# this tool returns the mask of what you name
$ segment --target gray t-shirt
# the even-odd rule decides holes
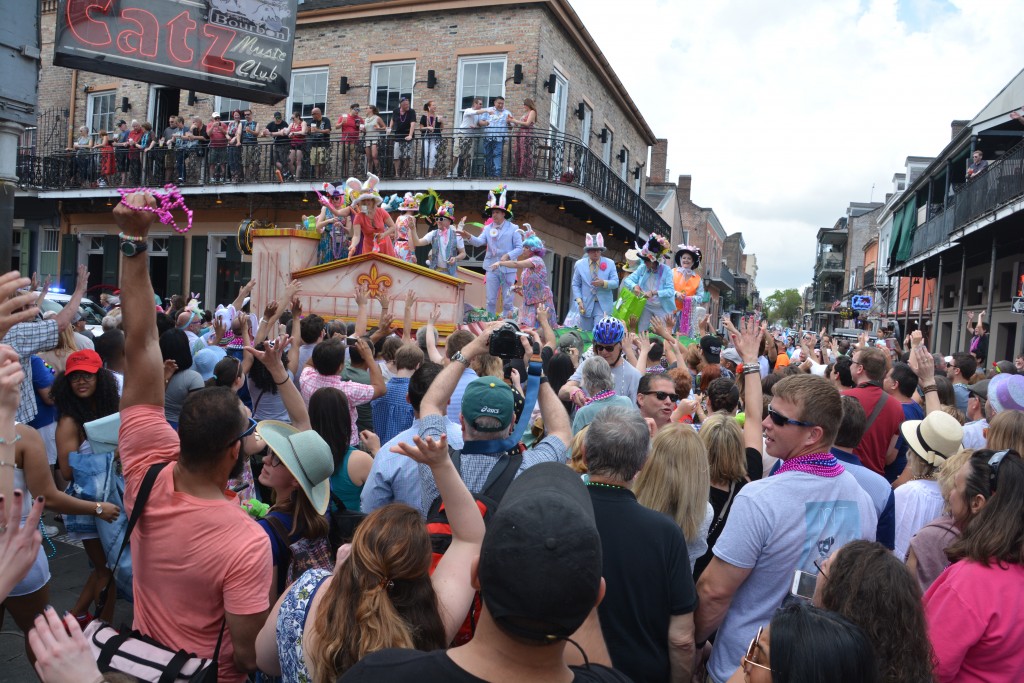
[[[181,408],[189,392],[204,388],[205,385],[200,374],[191,368],[175,373],[172,377],[165,390],[165,419],[177,423],[179,419]]]
[[[247,386],[253,405],[253,412],[252,417],[258,421],[265,420],[275,420],[290,423],[290,418],[280,392],[264,391],[257,387],[251,378],[247,378]],[[295,381],[292,373],[288,371],[289,379]]]
[[[822,560],[847,542],[858,539],[875,540],[877,516],[873,502],[848,471],[831,479],[801,472],[785,472],[746,484],[736,496],[726,524],[712,551],[715,556],[731,565],[751,571],[734,596],[717,636],[708,669],[714,683],[723,683],[733,674],[757,628],[769,623],[775,610],[782,605],[791,588],[794,569],[816,574],[814,560]]]
[[[636,398],[639,382],[642,375],[623,357],[617,366],[610,367],[613,378],[613,387],[617,395],[626,397],[635,405]],[[579,366],[569,380],[578,383],[582,388],[582,361]]]

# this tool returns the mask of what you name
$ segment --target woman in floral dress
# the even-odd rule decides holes
[[[547,307],[552,325],[557,325],[552,291],[549,285],[549,276],[543,257],[546,250],[540,238],[534,235],[529,237],[523,241],[523,254],[527,258],[517,261],[501,261],[500,266],[514,268],[522,271],[520,288],[525,303],[519,312],[519,326],[535,328],[540,326],[536,313],[538,304],[544,303]]]
[[[414,245],[414,240],[418,238],[416,227],[416,215],[419,209],[419,203],[410,192],[407,191],[399,208],[401,214],[395,221],[396,229],[396,235],[394,243],[395,255],[399,258],[410,263],[417,263]]]
[[[315,228],[321,235],[317,253],[317,263],[322,264],[348,257],[348,245],[346,224],[344,209],[346,205],[344,194],[341,186],[334,186],[324,183],[324,194],[319,195],[322,209],[315,221]]]

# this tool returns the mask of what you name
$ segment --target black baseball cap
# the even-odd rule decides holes
[[[281,111],[277,111],[275,112],[274,113],[274,118],[277,119],[283,119],[283,115]]]
[[[502,631],[529,640],[544,643],[568,638],[581,626],[597,603],[602,579],[602,550],[591,501],[585,486],[577,474],[563,464],[547,462],[529,467],[512,482],[488,526],[482,544],[478,568],[481,596],[490,614]]]
[[[705,359],[709,363],[719,363],[722,346],[722,339],[713,335],[704,335],[700,341],[700,346]]]

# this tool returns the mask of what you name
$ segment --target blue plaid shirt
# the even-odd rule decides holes
[[[391,503],[404,503],[418,509],[420,505],[421,489],[419,474],[416,462],[406,456],[392,452],[391,448],[400,443],[413,443],[413,437],[420,433],[420,421],[414,418],[411,426],[383,445],[374,457],[371,469],[361,493],[361,511],[367,513]],[[448,420],[447,427],[448,444],[455,449],[461,449],[464,445],[461,426]]]
[[[16,422],[27,423],[36,418],[37,410],[33,385],[33,376],[31,362],[31,355],[43,351],[56,348],[59,338],[59,331],[57,321],[49,320],[22,323],[14,325],[3,338],[2,343],[10,346],[18,353],[21,366],[25,376],[20,388],[20,401],[16,417]]]
[[[413,412],[411,404],[407,401],[407,396],[410,378],[406,377],[392,377],[386,384],[386,393],[381,397],[371,402],[374,431],[382,443],[390,440],[397,434],[408,428],[413,422]]]
[[[460,476],[471,493],[476,493],[481,491],[496,460],[495,454],[472,454],[462,453]],[[542,462],[557,462],[565,465],[568,455],[567,446],[557,436],[548,436],[523,453],[523,461],[516,475],[520,474],[527,468]],[[439,494],[432,472],[427,465],[418,464],[421,488],[420,511],[425,518],[433,502]],[[419,435],[423,438],[431,437],[435,440],[439,438],[447,422],[444,416],[435,414],[421,417]]]

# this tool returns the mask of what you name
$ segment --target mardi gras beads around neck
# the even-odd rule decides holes
[[[164,186],[166,193],[160,193],[159,191],[141,187],[131,189],[121,188],[117,189],[122,198],[120,203],[134,211],[147,211],[156,214],[161,223],[172,226],[176,232],[183,234],[192,228],[193,211],[186,206],[184,199],[179,190],[174,184],[170,183]],[[136,192],[149,193],[158,203],[157,207],[143,206],[136,206],[126,202],[125,197]],[[187,215],[187,226],[183,228],[179,227],[171,212],[176,209],[182,210]]]

